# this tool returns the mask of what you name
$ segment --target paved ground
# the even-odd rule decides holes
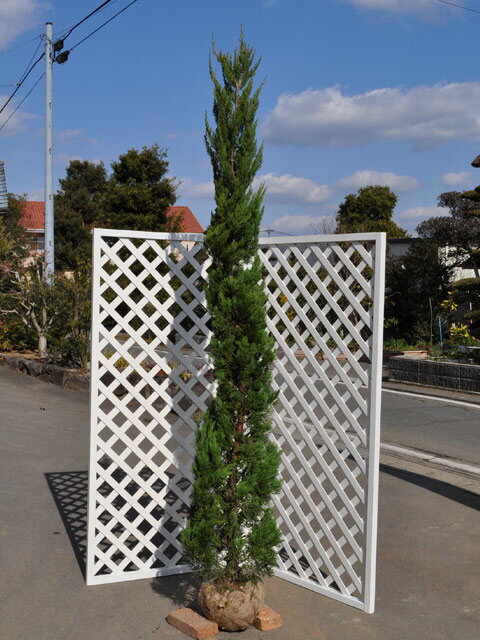
[[[88,403],[85,395],[66,391],[0,368],[0,503],[1,507],[0,528],[0,637],[4,640],[140,640],[186,637],[166,624],[164,618],[171,609],[188,603],[193,587],[190,577],[173,577],[86,588],[82,573],[85,540],[86,472],[88,457]],[[285,627],[265,635],[253,629],[240,634],[219,634],[219,638],[256,638],[322,640],[478,640],[480,636],[480,594],[478,574],[480,563],[479,496],[417,474],[384,467],[381,474],[377,612],[371,616],[275,578],[267,582],[269,603],[284,615]]]
[[[381,441],[435,453],[448,457],[457,459],[467,463],[480,465],[480,406],[468,406],[411,396],[397,395],[384,391],[382,399],[382,416]]]

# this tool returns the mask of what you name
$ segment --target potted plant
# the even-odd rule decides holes
[[[194,480],[189,517],[182,538],[186,559],[203,581],[199,595],[199,606],[204,615],[225,630],[241,630],[251,624],[264,599],[262,578],[271,574],[276,562],[276,547],[280,541],[280,534],[271,506],[271,495],[281,487],[277,475],[280,453],[269,439],[271,424],[269,415],[277,394],[272,390],[270,366],[274,360],[274,345],[266,330],[265,294],[263,289],[261,265],[257,255],[259,227],[263,211],[264,186],[252,189],[252,183],[262,161],[262,148],[256,142],[256,116],[261,86],[254,89],[254,76],[259,64],[252,48],[247,45],[241,32],[239,45],[233,55],[216,51],[212,44],[212,52],[221,69],[221,80],[217,77],[210,57],[210,73],[214,87],[213,111],[216,127],[211,127],[207,119],[205,141],[213,168],[216,207],[205,237],[205,248],[212,260],[207,291],[207,301],[213,333],[211,352],[217,389],[214,399],[198,425],[196,455],[193,466]]]

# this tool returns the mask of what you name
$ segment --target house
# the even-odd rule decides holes
[[[25,201],[23,205],[23,212],[20,219],[20,224],[26,231],[30,245],[32,251],[44,251],[45,245],[45,212],[44,202],[34,201]],[[175,220],[178,224],[178,231],[184,233],[203,233],[204,230],[188,206],[170,206],[167,212],[167,216],[171,221]]]

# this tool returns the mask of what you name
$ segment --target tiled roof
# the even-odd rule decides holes
[[[203,233],[203,229],[202,227],[188,206],[170,206],[167,212],[167,216],[170,218],[175,217],[179,217],[180,228],[179,231],[186,233]]]
[[[19,221],[20,225],[27,229],[44,229],[44,202],[32,201],[25,201],[23,204],[23,211]]]
[[[19,222],[26,229],[44,229],[44,202],[26,201],[23,206],[23,212]],[[168,217],[179,218],[180,227],[179,231],[186,233],[202,233],[204,230],[188,206],[170,206],[167,212]]]

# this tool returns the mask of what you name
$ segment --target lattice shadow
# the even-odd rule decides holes
[[[78,564],[84,578],[86,574],[87,515],[88,491],[88,471],[67,471],[65,472],[54,472],[44,473],[45,477],[73,549]]]

